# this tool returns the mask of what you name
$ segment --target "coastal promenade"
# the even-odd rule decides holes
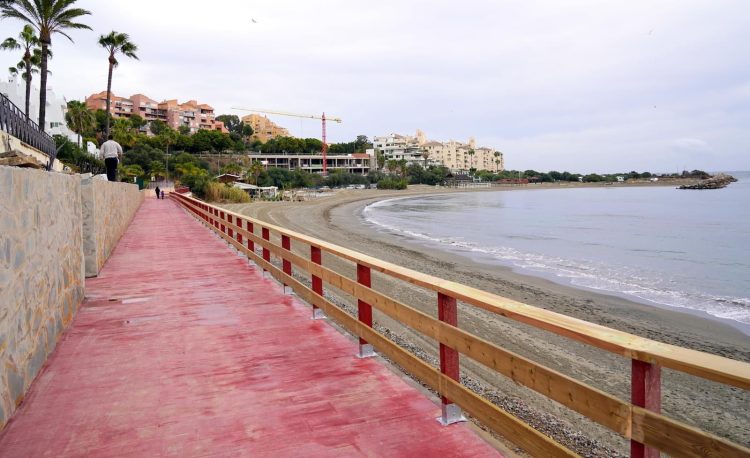
[[[86,300],[11,421],[0,434],[0,456],[494,456],[498,453],[463,422],[445,427],[436,421],[442,409],[375,358],[356,358],[357,345],[324,320],[310,320],[310,307],[283,293],[281,286],[229,249],[227,245],[170,200],[146,199],[98,277],[86,280]]]

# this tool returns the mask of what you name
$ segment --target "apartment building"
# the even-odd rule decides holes
[[[148,122],[159,120],[164,122],[174,129],[184,126],[188,127],[192,134],[201,129],[208,130],[215,130],[227,133],[228,131],[222,122],[216,120],[213,107],[206,104],[199,104],[195,99],[181,104],[175,99],[158,102],[142,94],[135,94],[128,98],[117,96],[110,93],[110,111],[115,118],[128,118],[136,113]],[[87,107],[92,110],[106,110],[106,90],[86,98],[85,102]]]
[[[290,134],[288,130],[274,123],[265,116],[254,113],[240,118],[243,123],[251,126],[254,132],[251,138],[265,143],[269,140],[277,137],[290,136]]]
[[[383,153],[387,160],[399,160],[403,159],[410,163],[447,166],[452,172],[460,172],[467,171],[473,168],[480,170],[499,171],[504,170],[504,161],[502,153],[488,147],[477,147],[475,139],[471,137],[466,144],[453,140],[442,142],[426,139],[426,135],[421,130],[417,130],[415,136],[402,135],[393,133],[385,136],[375,136],[373,140],[373,148]]]
[[[259,161],[267,168],[275,167],[292,170],[297,169],[306,171],[312,173],[323,173],[323,154],[303,155],[267,154],[251,153],[248,157],[253,161]],[[326,155],[327,170],[329,173],[335,170],[343,170],[349,173],[356,174],[367,175],[371,169],[376,168],[375,159],[372,155],[361,153],[356,153],[345,155]]]

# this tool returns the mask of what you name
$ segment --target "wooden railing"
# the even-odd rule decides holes
[[[313,306],[313,316],[319,316],[320,310],[360,338],[360,357],[369,356],[374,348],[442,395],[443,421],[448,424],[458,419],[462,409],[496,432],[535,456],[577,456],[573,452],[465,387],[459,381],[459,353],[575,411],[631,440],[631,456],[658,456],[660,451],[676,456],[750,456],[750,449],[660,414],[662,366],[746,390],[750,389],[750,364],[654,341],[514,301],[464,285],[411,270],[379,259],[217,207],[184,195],[172,193],[172,198],[215,231],[230,244]],[[480,308],[631,359],[632,400],[628,402],[496,345],[457,327],[457,300]],[[440,343],[440,369],[435,369],[372,328],[372,308]],[[370,275],[373,270],[435,292],[438,311],[437,319],[370,288]],[[324,283],[357,298],[358,317],[353,316],[323,296]],[[322,265],[322,252],[357,264],[357,281]],[[310,259],[291,252],[291,240],[310,247]],[[293,267],[311,277],[311,289],[294,277]],[[269,236],[273,232],[281,238],[281,245],[273,244]],[[281,259],[281,269],[273,264],[271,255]]]

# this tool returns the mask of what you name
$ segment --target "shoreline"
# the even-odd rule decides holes
[[[507,266],[484,263],[456,253],[430,249],[410,238],[379,230],[362,220],[361,213],[365,206],[378,200],[458,192],[491,192],[557,187],[532,185],[527,187],[519,187],[461,190],[416,186],[404,191],[367,190],[338,192],[333,196],[305,202],[270,202],[225,205],[233,210],[434,276],[446,278],[522,302],[655,340],[711,353],[743,361],[750,362],[750,338],[739,330],[725,323],[688,313],[640,303],[616,295],[569,286],[540,277],[518,272]],[[629,399],[630,362],[622,358],[466,305],[460,305],[460,326],[503,347],[624,399]],[[675,418],[745,445],[750,444],[750,414],[741,407],[750,404],[749,394],[665,369],[663,392],[664,410]],[[571,427],[620,451],[626,450],[628,444],[617,435],[544,398],[533,391],[523,388],[477,364],[462,364],[462,370],[506,395],[522,399],[534,409],[562,418]],[[373,279],[376,288],[427,313],[435,314],[434,298],[420,289],[386,277],[378,276]],[[434,342],[379,315],[375,319],[432,355],[436,350]],[[671,185],[666,183],[644,183],[648,186]],[[351,267],[342,263],[339,267],[347,272]],[[564,187],[596,187],[590,184]]]
[[[589,287],[574,284],[571,280],[560,277],[552,273],[537,272],[510,264],[488,255],[475,254],[470,251],[450,247],[431,240],[421,240],[408,234],[401,234],[390,228],[368,220],[365,211],[372,205],[395,200],[418,198],[425,195],[410,196],[384,199],[375,199],[353,209],[363,225],[370,227],[373,231],[389,233],[392,237],[401,238],[418,250],[431,250],[435,249],[468,259],[474,264],[489,267],[504,267],[521,276],[537,279],[543,279],[568,288],[616,297],[635,303],[668,311],[691,315],[701,319],[712,321],[735,329],[750,339],[750,324],[731,319],[713,315],[705,311],[665,304],[631,295],[623,292]]]

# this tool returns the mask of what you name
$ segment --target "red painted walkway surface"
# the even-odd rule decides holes
[[[464,424],[443,427],[436,421],[440,408],[375,359],[357,359],[355,344],[324,321],[312,321],[310,307],[282,293],[281,287],[231,252],[226,245],[169,200],[147,199],[98,278],[87,281],[85,303],[11,422],[0,435],[0,456],[65,456],[492,456],[497,453]]]

